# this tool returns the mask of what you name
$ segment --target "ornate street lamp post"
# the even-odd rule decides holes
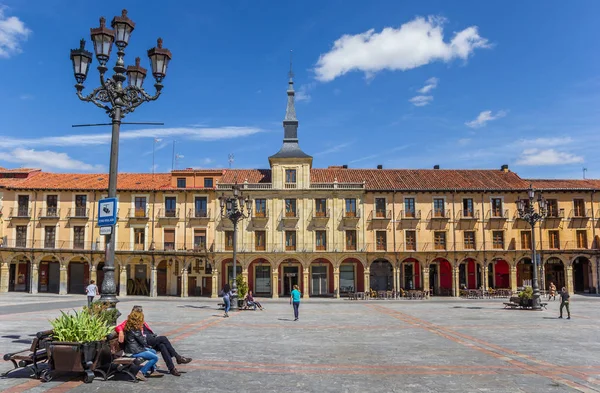
[[[528,222],[531,226],[532,256],[533,271],[532,284],[533,295],[532,302],[532,310],[541,310],[539,285],[538,280],[538,270],[536,256],[535,233],[535,224],[545,218],[547,214],[547,204],[540,191],[537,201],[539,208],[538,212],[535,211],[534,206],[535,191],[531,185],[528,194],[528,199],[519,199],[517,202],[517,206],[520,218]]]
[[[117,197],[117,188],[119,135],[121,120],[127,114],[132,112],[143,103],[156,100],[160,95],[163,87],[162,81],[165,77],[168,64],[172,57],[170,51],[162,47],[162,39],[158,38],[158,46],[147,51],[156,83],[154,85],[156,93],[150,96],[142,87],[147,73],[146,69],[140,66],[140,59],[136,58],[135,65],[126,68],[124,62],[125,50],[135,26],[134,22],[127,17],[127,10],[123,10],[121,16],[114,17],[111,23],[112,30],[106,26],[106,21],[104,17],[100,17],[100,27],[90,29],[96,57],[99,63],[98,69],[100,78],[100,85],[85,97],[82,93],[92,59],[92,54],[85,49],[85,40],[80,40],[80,48],[72,50],[70,55],[73,65],[74,76],[77,82],[75,86],[79,99],[86,102],[91,102],[104,110],[112,120],[112,131],[108,197]],[[104,278],[101,290],[101,301],[109,303],[113,308],[118,301],[114,276],[115,237],[113,229],[112,234],[106,236],[106,245],[104,271]],[[117,47],[117,58],[112,77],[105,76],[108,69],[106,65],[109,60],[113,42]],[[123,85],[128,78],[128,86]]]
[[[227,218],[233,223],[233,276],[232,291],[234,294],[234,298],[231,302],[231,309],[238,309],[237,298],[237,284],[236,280],[237,272],[237,226],[240,221],[251,216],[252,203],[249,197],[244,198],[241,194],[239,187],[236,183],[233,187],[233,196],[226,197],[224,193],[219,199],[220,201],[221,215],[223,218]],[[226,277],[228,278],[227,272],[225,272]]]

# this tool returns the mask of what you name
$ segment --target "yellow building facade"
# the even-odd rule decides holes
[[[237,240],[238,270],[257,296],[286,297],[295,283],[300,285],[304,296],[339,296],[369,290],[428,289],[435,296],[459,296],[459,289],[504,288],[515,290],[531,284],[534,265],[531,260],[532,246],[537,250],[541,287],[548,288],[550,281],[573,292],[597,293],[598,283],[600,212],[600,180],[524,180],[506,166],[493,170],[447,170],[353,169],[342,166],[313,169],[313,159],[299,148],[293,84],[290,79],[282,149],[269,158],[269,169],[178,170],[163,174],[120,174],[118,181],[118,222],[115,228],[117,242],[115,276],[120,297],[131,295],[166,296],[217,296],[219,289],[232,277],[233,225],[222,217],[218,197],[229,194],[236,183],[252,201],[252,214],[239,225]],[[104,240],[96,223],[98,201],[107,195],[108,178],[103,174],[57,174],[22,168],[0,170],[0,292],[14,291],[82,294],[89,281],[103,282]],[[548,214],[532,235],[530,224],[519,218],[516,201],[527,196],[530,185],[548,200]]]

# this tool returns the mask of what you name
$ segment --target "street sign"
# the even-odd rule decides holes
[[[100,227],[100,235],[108,235],[112,234],[112,226],[104,226]]]
[[[99,201],[98,210],[98,226],[102,227],[105,226],[112,226],[116,224],[117,200],[116,198],[107,198]]]

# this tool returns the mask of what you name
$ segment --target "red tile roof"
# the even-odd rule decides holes
[[[341,184],[346,183],[365,184],[365,190],[431,191],[470,190],[474,191],[487,190],[507,191],[528,189],[531,183],[535,189],[558,190],[600,190],[600,180],[593,179],[585,180],[568,180],[522,179],[514,172],[499,170],[472,170],[416,169],[354,169],[332,168],[320,169],[311,169],[311,183],[332,183],[336,181]],[[16,189],[84,190],[106,190],[108,186],[108,174],[62,174],[38,172],[24,179],[8,178],[0,178],[0,187]],[[145,173],[121,173],[118,179],[118,190],[182,190],[171,186],[172,173],[151,174]],[[242,183],[271,183],[271,169],[228,169],[208,170],[194,169],[194,171],[205,172],[222,173],[221,184]]]
[[[246,181],[251,184],[262,183],[271,183],[271,169],[225,169],[223,175],[219,183],[226,184],[232,184],[236,182],[240,184]]]
[[[26,174],[34,172],[40,172],[41,170],[42,169],[24,168],[14,168],[10,169],[8,168],[0,167],[0,174],[9,173],[24,173]]]
[[[530,183],[535,189],[546,190],[579,190],[600,189],[600,180],[592,179],[579,180],[571,179],[529,179],[525,181]]]
[[[43,172],[35,176],[12,185],[10,188],[27,189],[44,189],[67,190],[108,190],[108,174],[68,174],[46,173]],[[171,177],[170,173],[148,174],[123,173],[118,175],[117,186],[119,190],[158,190],[170,187]]]

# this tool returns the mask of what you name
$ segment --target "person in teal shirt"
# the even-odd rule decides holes
[[[291,290],[290,302],[293,306],[294,312],[294,317],[295,317],[294,321],[298,321],[299,317],[299,310],[301,294],[298,285],[294,285],[292,292]]]

